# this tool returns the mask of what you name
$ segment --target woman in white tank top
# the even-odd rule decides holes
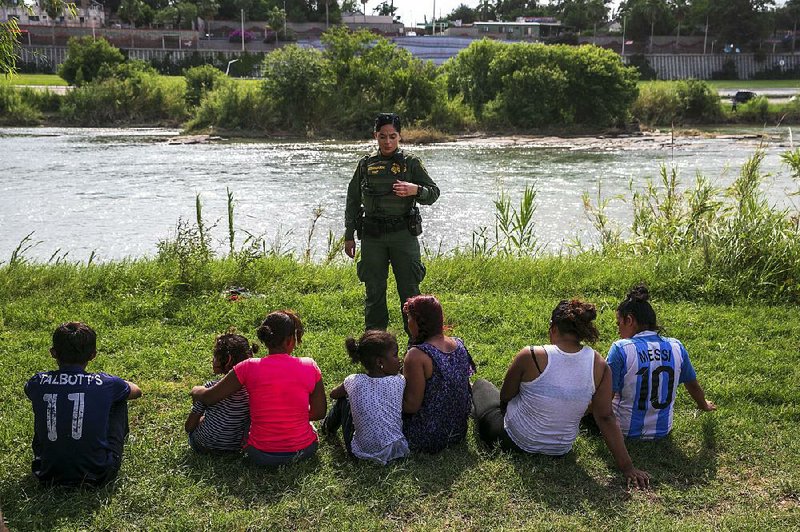
[[[561,456],[570,451],[578,434],[580,420],[591,403],[593,415],[616,462],[630,484],[645,488],[649,482],[648,474],[635,468],[625,447],[622,435],[611,408],[611,373],[604,359],[590,347],[584,346],[581,342],[598,340],[598,332],[593,322],[596,317],[595,305],[575,299],[561,301],[552,313],[549,333],[551,345],[522,348],[507,371],[501,391],[485,379],[478,379],[473,386],[474,413],[481,439],[489,445],[499,445],[502,449]]]

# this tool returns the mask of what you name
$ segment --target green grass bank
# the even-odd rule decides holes
[[[627,492],[600,437],[581,432],[572,454],[563,460],[486,451],[471,432],[464,444],[435,456],[417,456],[384,468],[349,460],[339,439],[323,439],[318,456],[308,462],[274,471],[254,469],[238,457],[199,457],[189,451],[182,425],[190,406],[189,389],[210,378],[212,338],[232,326],[253,340],[255,325],[272,309],[290,307],[300,312],[308,332],[298,353],[318,361],[328,390],[354,371],[343,348],[344,337],[360,332],[362,291],[352,263],[313,264],[290,258],[263,257],[253,260],[213,259],[203,264],[189,284],[181,283],[180,265],[164,258],[91,265],[14,263],[0,267],[0,504],[12,530],[311,529],[484,529],[504,527],[534,529],[797,529],[800,525],[800,353],[800,310],[795,303],[707,291],[703,274],[687,275],[693,264],[678,253],[602,256],[589,251],[572,257],[512,258],[455,256],[428,259],[428,275],[421,288],[441,298],[453,334],[463,338],[477,364],[478,375],[499,384],[512,357],[521,346],[545,342],[550,311],[561,297],[580,296],[598,304],[601,339],[594,347],[603,354],[616,337],[614,309],[630,285],[642,279],[650,284],[656,310],[668,333],[684,341],[707,394],[720,408],[712,414],[698,414],[685,391],[679,391],[672,437],[658,443],[629,443],[634,463],[652,474],[652,490]],[[52,330],[65,320],[83,320],[97,329],[99,355],[89,368],[117,374],[138,383],[146,395],[130,405],[131,433],[121,474],[111,486],[94,491],[41,488],[30,474],[32,413],[21,386],[34,373],[54,366],[48,352]],[[221,294],[232,285],[246,286],[255,295],[232,303]],[[403,332],[397,305],[392,304],[391,329]]]

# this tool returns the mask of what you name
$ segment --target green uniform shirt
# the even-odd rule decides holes
[[[382,156],[378,150],[363,158],[359,163],[348,187],[345,214],[345,240],[354,240],[356,222],[361,206],[363,206],[366,217],[394,217],[407,215],[415,202],[425,205],[431,205],[439,198],[440,190],[428,174],[423,164],[417,157],[398,148],[394,154],[388,157]],[[420,185],[420,191],[417,197],[397,197],[392,191],[392,185],[399,180]]]

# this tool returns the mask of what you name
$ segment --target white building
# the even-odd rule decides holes
[[[105,15],[102,4],[93,0],[87,5],[77,7],[74,13],[68,10],[53,21],[46,12],[38,5],[20,5],[4,8],[3,16],[0,20],[16,19],[20,25],[35,25],[50,26],[54,23],[61,26],[72,27],[103,27],[105,23]]]

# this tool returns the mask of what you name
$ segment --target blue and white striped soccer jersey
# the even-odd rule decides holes
[[[673,407],[678,385],[696,380],[696,374],[690,362],[687,351],[681,342],[675,339],[663,337],[652,331],[643,331],[628,339],[618,340],[611,346],[607,360],[612,372],[612,387],[615,395],[612,404],[614,413],[618,420],[623,434],[627,437],[648,440],[662,438],[671,431],[673,419]]]

